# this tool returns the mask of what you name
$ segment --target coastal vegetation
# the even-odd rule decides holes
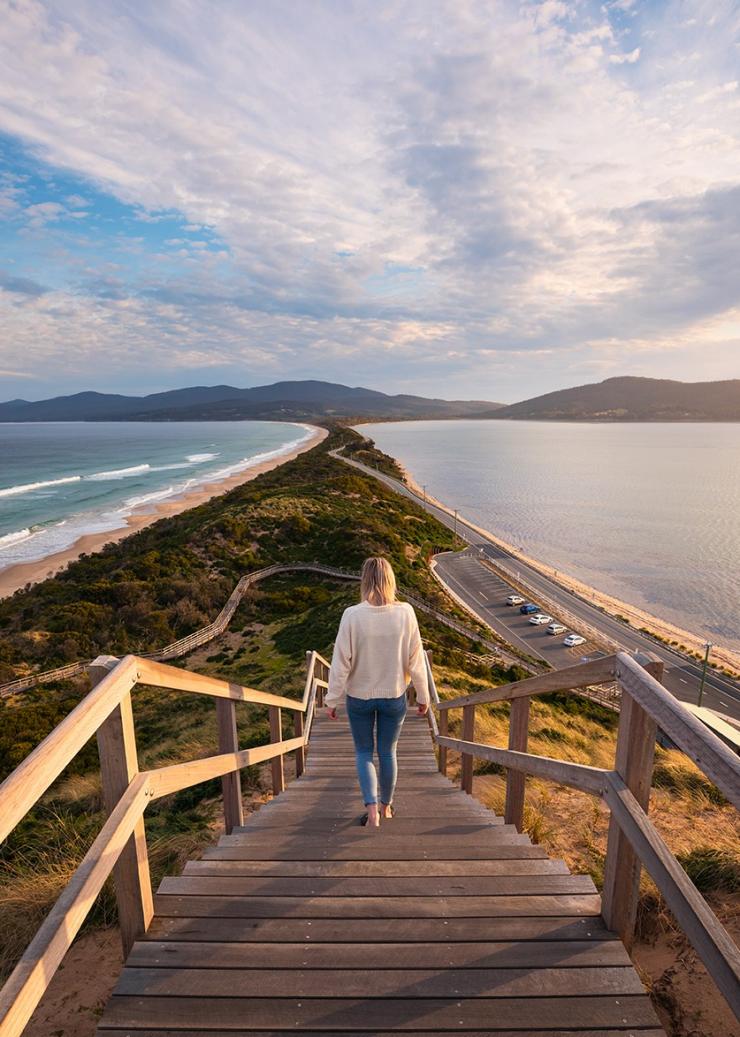
[[[428,570],[431,550],[456,546],[452,533],[408,499],[329,455],[341,443],[357,458],[397,475],[396,463],[350,429],[335,429],[321,446],[223,496],[177,516],[164,519],[93,556],[84,557],[55,578],[0,602],[3,679],[94,655],[147,652],[212,620],[240,576],[275,562],[314,561],[355,570],[369,553],[390,558],[401,584],[453,615],[456,611]],[[184,666],[264,690],[300,698],[303,686],[305,650],[312,647],[328,657],[342,610],[356,599],[356,586],[310,574],[276,576],[248,590],[225,634],[179,661]],[[7,973],[90,844],[103,819],[96,747],[91,742],[0,850],[0,971]],[[691,876],[724,917],[740,883],[740,860],[735,815],[714,786],[681,753],[659,750],[650,813]],[[599,883],[603,874],[607,819],[604,807],[578,792],[529,780],[526,826],[532,838]],[[134,707],[141,766],[148,767],[211,754],[217,742],[215,709],[208,699],[140,688],[135,691]],[[552,695],[533,700],[530,751],[583,763],[612,766],[618,718],[612,711],[576,696]],[[175,872],[213,838],[220,823],[220,783],[210,782],[154,803],[146,819],[154,884],[163,874]],[[83,696],[88,686],[81,680],[39,687],[0,704],[0,778],[10,772]],[[524,676],[517,668],[498,668],[477,644],[420,612],[419,620],[426,647],[432,650],[437,683],[443,697],[474,691]],[[642,937],[654,941],[664,930],[679,943],[677,932],[650,881],[643,879]],[[240,744],[245,747],[269,741],[268,713],[255,705],[238,710]],[[506,745],[508,704],[479,707],[477,739]],[[479,767],[474,792],[500,813],[503,805],[503,772],[491,765]],[[263,768],[249,768],[241,778],[247,808],[256,806],[269,795]],[[115,922],[115,900],[107,887],[88,921],[88,929]]]

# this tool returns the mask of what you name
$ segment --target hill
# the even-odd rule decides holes
[[[480,416],[513,419],[548,420],[655,421],[740,421],[740,379],[712,382],[687,383],[670,380],[635,377],[614,377],[600,383],[583,385],[550,393],[492,411]]]
[[[283,420],[384,418],[389,419],[474,417],[483,412],[490,413],[502,405],[488,401],[450,401],[410,395],[390,395],[369,389],[313,380],[283,382],[246,389],[229,386],[194,387],[157,393],[142,397],[86,392],[34,402],[15,400],[0,404],[0,422],[132,420],[228,420],[261,419]]]

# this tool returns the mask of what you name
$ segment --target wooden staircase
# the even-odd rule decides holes
[[[92,690],[0,786],[0,842],[15,829],[91,738],[97,735],[106,821],[0,992],[0,1037],[20,1037],[108,878],[114,879],[126,965],[98,1027],[99,1037],[276,1037],[290,1031],[306,1034],[462,1033],[503,1037],[660,1037],[660,1026],[625,950],[633,936],[641,864],[645,866],[736,1017],[740,1019],[740,952],[660,836],[647,814],[657,728],[690,757],[736,807],[740,807],[740,760],[661,686],[659,664],[620,653],[506,685],[440,701],[427,659],[432,708],[427,719],[409,714],[401,738],[397,816],[374,831],[363,827],[347,720],[333,721],[315,709],[328,685],[329,662],[309,651],[303,697],[288,698],[139,657],[100,657],[90,667]],[[597,796],[611,811],[602,899],[587,876],[574,876],[522,833],[527,774]],[[596,768],[527,752],[531,697],[555,691],[566,692],[617,681],[622,696],[614,768]],[[222,781],[226,835],[179,877],[166,878],[152,898],[144,817],[153,801],[216,778]],[[141,771],[137,755],[133,693],[138,685],[211,698],[215,706],[218,744],[214,755]],[[475,758],[506,768],[505,819],[497,818],[472,798]],[[239,771],[269,761],[275,798],[244,822]],[[508,748],[476,742],[476,709],[502,700],[511,703]],[[269,715],[270,742],[240,749],[235,711],[247,702]],[[460,789],[446,779],[449,753],[460,754]],[[294,755],[297,779],[285,789],[283,762]]]
[[[589,877],[575,875],[438,773],[428,721],[410,712],[401,735],[396,816],[375,831],[358,825],[361,812],[350,734],[345,720],[315,719],[305,774],[197,860],[187,864],[181,877],[164,878],[155,899],[155,914],[146,937],[135,944],[99,1026],[100,1037],[139,1037],[230,1034],[448,1032],[532,1035],[563,1034],[657,1037],[662,1031],[624,947],[600,919],[600,900]]]

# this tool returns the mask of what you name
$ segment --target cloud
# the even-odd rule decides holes
[[[636,47],[635,49],[627,53],[610,55],[609,60],[611,64],[634,64],[640,59],[641,47]]]
[[[699,0],[698,27],[682,28],[683,4],[647,5],[621,0],[605,5],[436,0],[432,19],[427,0],[366,5],[274,3],[124,7],[102,0],[28,0],[5,11],[0,129],[25,145],[48,172],[48,191],[31,199],[8,194],[6,203],[49,247],[18,245],[29,266],[12,268],[34,281],[38,264],[50,266],[49,283],[67,285],[1,317],[3,338],[20,357],[29,348],[38,360],[82,379],[99,352],[119,378],[145,368],[166,383],[167,371],[220,367],[262,378],[301,370],[330,376],[362,371],[385,386],[437,378],[497,397],[500,378],[521,379],[536,352],[543,379],[561,377],[564,364],[592,366],[624,342],[624,356],[662,369],[667,331],[701,370],[699,335],[739,302],[730,274],[737,235],[730,210],[740,178],[735,71],[739,20],[731,0]],[[124,208],[131,226],[106,242],[100,229],[116,219],[95,201],[101,191]],[[57,171],[66,178],[57,195],[52,188]]]
[[[49,201],[41,203],[37,203],[29,206],[25,209],[25,215],[30,226],[36,228],[40,228],[49,223],[58,221],[61,217],[67,214],[65,207],[59,203]]]
[[[11,275],[4,271],[0,270],[0,291],[35,298],[47,293],[50,289],[30,279]]]

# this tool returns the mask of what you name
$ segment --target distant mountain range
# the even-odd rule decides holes
[[[141,397],[86,392],[34,402],[19,399],[0,404],[0,422],[133,420],[329,420],[453,418],[476,418],[595,421],[740,421],[740,380],[693,383],[634,377],[619,377],[546,394],[510,406],[488,401],[450,401],[410,395],[390,395],[376,391],[315,380],[288,381],[247,389],[225,386],[185,388]]]
[[[615,377],[596,384],[588,384],[550,393],[492,411],[486,417],[526,420],[627,421],[740,421],[740,379],[712,382],[685,383],[677,381],[636,377]]]
[[[278,382],[272,385],[241,389],[229,386],[197,387],[157,393],[142,397],[86,392],[34,402],[16,399],[0,405],[0,422],[132,420],[229,420],[252,419],[290,420],[383,418],[387,419],[475,417],[484,412],[488,415],[503,405],[487,401],[449,401],[410,395],[391,395],[363,388],[354,388],[327,382],[306,380]]]

